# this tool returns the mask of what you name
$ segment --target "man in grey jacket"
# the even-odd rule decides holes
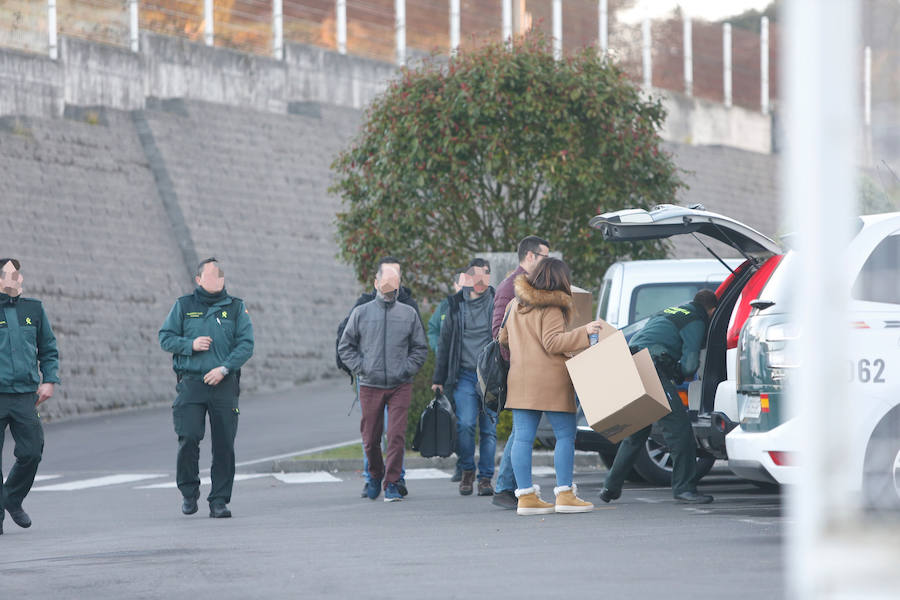
[[[426,360],[428,350],[424,329],[415,309],[396,301],[400,284],[400,273],[392,265],[381,265],[375,278],[376,299],[353,308],[338,347],[338,353],[342,361],[357,376],[360,385],[359,400],[362,414],[361,431],[365,451],[369,464],[370,481],[367,488],[367,496],[374,501],[380,494],[383,482],[386,503],[402,499],[397,483],[401,473],[408,414],[412,393],[412,380]],[[390,414],[387,436],[388,443],[386,464],[382,457],[380,442],[384,427],[384,411],[386,405]]]

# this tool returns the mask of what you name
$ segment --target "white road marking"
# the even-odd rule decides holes
[[[641,502],[650,503],[661,503],[665,502],[665,500],[655,499],[643,497],[638,497],[634,499]]]
[[[145,480],[165,477],[165,475],[159,474],[119,474],[94,478],[50,485],[35,487],[31,491],[70,491],[128,483]]]
[[[296,456],[315,453],[333,449],[353,444],[361,444],[361,440],[357,438],[352,440],[328,445],[311,448],[303,450],[299,450],[283,454],[265,457],[248,461],[240,462],[236,463],[236,467],[244,466],[288,458]]]
[[[274,478],[284,483],[293,484],[318,483],[324,483],[339,482],[343,481],[327,472],[320,471],[314,472],[303,472],[279,473],[271,474]]]
[[[133,489],[168,489],[177,488],[177,481],[166,482],[166,483],[141,486],[137,486]],[[272,474],[266,473],[262,473],[258,474],[236,474],[234,480],[235,481],[241,481],[269,476]],[[211,485],[211,478],[205,477],[200,479],[200,486]]]
[[[774,525],[776,523],[769,521],[763,521],[755,519],[739,519],[739,521],[746,523],[755,525],[770,526]]]
[[[43,481],[60,478],[61,476],[62,475],[57,475],[53,474],[55,475],[36,475],[34,481],[37,482]]]
[[[421,468],[417,469],[406,469],[405,479],[409,480],[441,479],[449,479],[451,475],[441,470],[433,468]]]
[[[532,477],[549,476],[554,476],[556,473],[554,467],[548,466],[537,466],[532,468]]]

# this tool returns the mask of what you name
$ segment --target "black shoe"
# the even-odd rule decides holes
[[[15,508],[7,507],[7,511],[14,522],[19,526],[23,528],[29,528],[32,524],[31,517],[20,507]]]
[[[515,495],[513,490],[496,491],[492,499],[492,504],[504,509],[513,510],[517,508],[518,500]]]
[[[184,497],[182,505],[182,513],[186,515],[190,515],[195,514],[198,510],[198,504],[196,498],[190,498]]]
[[[615,492],[603,486],[598,494],[599,499],[606,503],[608,503],[613,500],[617,500],[621,495],[621,490]]]
[[[367,498],[368,496],[368,483],[364,483],[364,486],[361,493],[361,498]]]
[[[461,481],[462,477],[462,472],[461,468],[457,465],[454,473],[450,480],[451,482],[455,482],[457,483]]]
[[[696,504],[708,504],[713,502],[714,498],[710,495],[700,494],[696,492],[684,492],[673,496],[679,503]]]
[[[208,515],[212,518],[230,518],[232,515],[231,511],[227,508],[226,504],[222,502],[216,503],[210,503],[210,515]]]
[[[405,479],[401,479],[395,484],[401,497],[406,497],[408,494],[408,490],[406,486]]]

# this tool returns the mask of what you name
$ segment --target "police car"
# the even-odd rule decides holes
[[[691,235],[727,268],[729,274],[716,291],[720,303],[710,321],[705,350],[695,380],[687,387],[688,407],[698,445],[698,475],[707,472],[716,459],[726,459],[726,435],[738,425],[738,412],[735,385],[734,361],[740,329],[751,310],[750,303],[755,300],[782,258],[783,250],[779,244],[756,230],[727,216],[707,211],[701,204],[688,207],[661,204],[652,210],[632,209],[598,215],[590,219],[590,225],[598,230],[606,242],[623,242],[661,239],[679,235]],[[730,247],[744,258],[737,267],[719,257],[706,240],[714,240]],[[662,460],[669,459],[660,431],[655,427],[648,444],[653,444],[652,452]],[[622,330],[627,334],[636,324]]]
[[[900,212],[861,217],[847,254],[852,280],[849,320],[852,326],[848,355],[847,375],[849,382],[847,401],[852,404],[846,429],[852,449],[848,459],[855,488],[861,492],[866,507],[900,509],[900,340]],[[738,347],[736,389],[740,425],[725,437],[730,469],[742,477],[761,482],[788,484],[795,482],[798,451],[795,422],[785,410],[784,383],[798,366],[792,355],[792,342],[800,335],[790,320],[792,301],[788,284],[798,267],[794,251],[787,254],[760,294],[741,332]]]

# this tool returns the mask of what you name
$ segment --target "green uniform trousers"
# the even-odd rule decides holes
[[[2,476],[2,465],[0,465],[0,523],[3,519],[5,508],[19,508],[32,486],[42,455],[44,444],[44,435],[38,412],[35,405],[37,396],[34,392],[15,394],[0,393],[0,452],[2,449],[7,425],[15,442],[14,455],[16,459],[4,483]]]
[[[173,406],[173,421],[179,444],[176,468],[176,478],[178,487],[184,498],[200,498],[199,461],[199,443],[204,438],[207,413],[210,425],[212,458],[211,465],[211,490],[207,498],[209,502],[230,502],[235,472],[235,462],[234,443],[239,419],[238,396],[238,384],[233,374],[229,374],[217,386],[210,386],[197,379],[184,378],[176,386],[177,396]]]
[[[672,490],[674,495],[686,492],[696,491],[696,444],[689,415],[681,400],[673,383],[663,373],[657,364],[657,371],[670,405],[671,412],[658,421],[662,429],[664,439],[672,454],[673,460]],[[603,485],[614,493],[620,491],[627,476],[631,471],[652,430],[652,426],[647,426],[623,440],[618,449],[614,462]]]

